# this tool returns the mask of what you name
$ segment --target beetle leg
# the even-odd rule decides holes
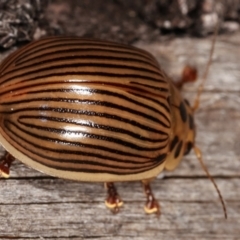
[[[0,162],[0,176],[5,177],[3,178],[8,178],[10,174],[9,175],[11,165],[14,160],[14,158],[11,154],[10,155],[7,151],[1,159]]]
[[[144,208],[145,212],[149,214],[154,213],[156,213],[159,217],[160,213],[160,206],[158,202],[155,198],[152,192],[150,185],[150,181],[148,180],[143,180],[142,182],[144,190],[147,200]]]
[[[112,182],[108,182],[104,184],[107,191],[108,195],[105,201],[105,205],[110,209],[111,209],[113,213],[117,213],[119,212],[119,208],[123,205],[123,202],[118,194],[116,189],[113,183]]]

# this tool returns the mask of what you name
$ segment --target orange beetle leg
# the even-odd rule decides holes
[[[160,216],[160,206],[158,202],[155,198],[153,194],[148,180],[143,180],[142,182],[145,194],[147,199],[144,209],[146,213],[150,214],[154,213],[158,216]]]
[[[8,173],[10,173],[10,169],[11,165],[14,160],[14,157],[7,152],[6,152],[2,158],[1,157],[0,164],[0,177],[2,176],[4,178],[8,178],[10,174]]]
[[[105,187],[107,190],[108,195],[105,201],[105,205],[114,213],[118,213],[120,208],[123,204],[123,202],[118,194],[116,189],[113,183],[109,182],[111,183],[105,183]]]

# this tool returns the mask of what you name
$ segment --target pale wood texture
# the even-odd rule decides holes
[[[215,190],[192,153],[185,157],[180,167],[173,172],[165,173],[165,178],[155,180],[152,185],[156,197],[160,202],[163,211],[160,219],[144,214],[143,209],[145,199],[140,183],[121,183],[117,184],[119,192],[125,202],[124,207],[120,213],[114,216],[104,206],[105,191],[101,184],[80,183],[51,178],[28,168],[17,161],[13,164],[10,180],[0,179],[0,239],[55,239],[59,240],[72,239],[140,240],[149,239],[189,239],[240,240],[240,102],[240,32],[230,36],[219,36],[210,72],[201,99],[201,105],[195,117],[197,128],[197,144],[202,150],[205,163],[218,185],[226,202],[228,213],[228,220],[224,219],[222,209]],[[136,45],[153,53],[157,58],[167,73],[176,79],[180,77],[183,66],[188,63],[195,65],[199,70],[199,75],[202,76],[209,53],[211,39],[173,38],[149,44],[140,43]],[[183,94],[192,103],[201,77],[198,83],[184,85]]]

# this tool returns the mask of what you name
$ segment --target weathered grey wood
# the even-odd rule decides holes
[[[116,184],[125,203],[124,207],[118,215],[112,215],[104,206],[105,191],[101,184],[80,183],[51,178],[28,168],[17,162],[12,165],[11,179],[0,179],[0,239],[7,239],[11,237],[15,239],[56,239],[60,240],[71,239],[115,239],[119,240],[168,239],[193,239],[236,240],[240,239],[240,144],[240,32],[230,36],[219,36],[214,55],[214,61],[211,67],[201,100],[201,106],[195,117],[197,128],[197,144],[202,150],[204,160],[210,172],[214,177],[226,201],[229,219],[224,220],[222,209],[216,193],[211,183],[206,177],[195,156],[191,154],[185,158],[179,168],[172,172],[165,173],[165,178],[155,180],[152,185],[156,196],[159,200],[162,208],[162,214],[160,218],[145,215],[143,211],[144,197],[140,183],[122,183]],[[167,73],[177,79],[185,63],[191,63],[197,67],[201,76],[209,54],[210,39],[177,38],[149,44],[140,43],[136,45],[153,53],[157,58]],[[188,99],[193,100],[197,89],[198,82],[184,86],[183,93]]]

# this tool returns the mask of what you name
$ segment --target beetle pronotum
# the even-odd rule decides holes
[[[9,168],[14,158],[35,169],[51,176],[81,181],[104,182],[108,192],[105,204],[116,212],[123,203],[116,190],[113,183],[119,181],[142,181],[147,198],[145,209],[147,213],[159,213],[160,208],[151,191],[149,182],[165,169],[170,170],[175,169],[184,155],[189,152],[194,145],[195,131],[193,116],[194,109],[181,96],[178,90],[173,83],[160,68],[153,56],[146,52],[137,48],[111,42],[73,37],[50,37],[29,44],[15,52],[5,59],[1,65],[0,72],[0,142],[8,152],[1,160],[0,168],[1,174],[5,177],[9,177]]]

